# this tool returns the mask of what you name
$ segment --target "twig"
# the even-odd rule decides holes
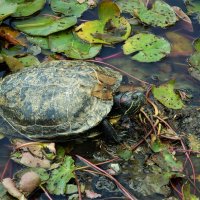
[[[82,200],[81,189],[81,187],[76,174],[74,172],[75,180],[75,181],[77,185],[78,190],[79,200]]]
[[[3,179],[8,169],[10,163],[10,159],[9,158],[5,165],[4,169],[1,176],[1,181]]]
[[[40,186],[41,190],[42,189],[46,196],[49,200],[53,200],[48,193],[45,188],[41,185]]]
[[[192,169],[193,177],[193,182],[195,187],[194,188],[194,194],[196,191],[195,192],[196,188],[195,190],[196,186],[196,175],[194,167],[192,160],[191,160],[189,155],[187,151],[185,153],[185,154],[190,163]],[[180,139],[181,144],[184,150],[186,150],[186,148],[184,143],[182,139]]]
[[[107,172],[96,166],[84,158],[78,155],[76,155],[80,160],[87,164],[91,167],[97,170],[98,171],[102,172],[103,174],[108,176],[109,178],[115,182],[115,183],[121,190],[125,196],[131,200],[137,200],[137,198],[130,194],[117,180]]]
[[[15,150],[17,150],[24,147],[35,145],[43,145],[43,143],[39,142],[29,142],[22,144],[16,147]]]
[[[183,199],[183,195],[174,185],[171,181],[170,179],[170,183],[172,187],[177,193],[179,196],[181,200]]]
[[[118,68],[113,65],[111,65],[111,64],[96,60],[85,60],[89,62],[94,62],[98,63],[103,64],[117,71],[118,71],[123,74],[127,76],[140,82],[146,85],[152,85],[149,83],[144,81],[137,78],[122,70]]]
[[[117,158],[113,158],[113,159],[102,162],[94,164],[96,165],[96,166],[105,164],[115,161],[119,159],[119,157],[115,157]],[[76,168],[75,171],[89,168],[89,166],[84,166],[82,167]]]
[[[97,61],[103,61],[107,59],[116,58],[124,54],[121,53],[123,52],[119,52],[114,54],[113,54],[109,56],[104,57],[100,57],[94,59]]]

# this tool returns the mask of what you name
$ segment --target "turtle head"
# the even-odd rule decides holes
[[[127,91],[129,92],[119,93],[114,97],[114,106],[122,111],[125,115],[132,114],[133,114],[140,110],[140,109],[144,104],[145,100],[145,96],[143,92],[141,91]]]

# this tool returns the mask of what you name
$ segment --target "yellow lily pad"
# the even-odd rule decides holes
[[[131,32],[131,27],[129,23],[124,17],[120,17],[120,11],[117,5],[111,1],[103,1],[99,6],[98,12],[99,14],[99,19],[101,20],[97,20],[86,22],[80,25],[75,29],[77,33],[77,34],[81,39],[85,40],[90,43],[94,43],[111,44],[117,43],[123,41],[127,39]]]

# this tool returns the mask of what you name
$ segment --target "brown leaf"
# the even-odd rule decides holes
[[[85,190],[86,196],[91,199],[97,198],[102,196],[100,195],[102,194],[98,194],[93,191],[87,190]]]
[[[11,72],[16,72],[24,68],[24,65],[17,59],[15,57],[3,55],[4,60],[8,66]]]
[[[182,35],[178,33],[172,32],[168,32],[167,31],[166,36],[171,43],[171,47],[172,45],[170,56],[176,57],[177,56],[187,56],[192,54],[193,52],[193,50],[192,41],[183,35]]]
[[[26,46],[26,42],[25,38],[20,38],[20,32],[17,31],[7,26],[0,26],[0,37],[4,38],[6,40],[10,43],[14,45],[17,45]]]
[[[107,88],[105,85],[101,84],[96,84],[93,89],[91,93],[92,96],[94,96],[103,100],[112,100],[113,98],[112,90]]]
[[[104,84],[112,86],[113,85],[116,83],[116,78],[103,74],[99,72],[95,71],[94,73],[91,73],[92,76],[96,78],[99,82],[104,83]]]
[[[39,167],[47,169],[50,168],[51,164],[50,160],[44,158],[40,158],[34,157],[31,153],[27,152],[23,153],[22,152],[22,156],[20,160],[20,163],[26,166],[31,167]]]
[[[4,187],[10,195],[20,200],[22,199],[26,200],[26,199],[22,193],[16,188],[15,184],[11,178],[6,178],[2,180],[2,183]]]
[[[174,11],[179,19],[183,20],[185,28],[187,31],[193,32],[193,27],[192,22],[188,15],[185,13],[183,11],[180,7],[174,6],[172,7]]]
[[[32,192],[40,185],[41,181],[40,177],[39,176],[36,172],[31,171],[29,172],[28,172],[22,175],[21,179],[19,183],[19,187],[21,191],[28,193],[31,193]]]

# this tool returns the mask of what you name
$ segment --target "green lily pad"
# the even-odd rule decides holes
[[[169,82],[162,85],[158,87],[153,86],[152,88],[152,92],[155,98],[165,106],[169,108],[175,109],[179,109],[183,108],[184,105],[179,95],[178,95],[174,92],[174,88],[175,80],[174,80],[169,81]]]
[[[49,46],[51,50],[51,51],[56,52],[63,53],[68,57],[76,59],[85,59],[94,57],[98,54],[101,49],[102,45],[100,44],[91,44],[87,43],[76,36],[76,34],[71,32],[62,32],[55,34],[50,35],[49,38]]]
[[[190,68],[189,66],[188,70],[191,75],[192,76],[196,79],[200,81],[200,52],[196,52],[190,56],[189,60]]]
[[[16,28],[21,31],[31,35],[40,36],[46,36],[52,33],[58,32],[59,31],[64,30],[72,26],[77,23],[77,18],[75,17],[69,17],[59,18],[55,16],[36,16],[38,17],[33,17],[30,19],[25,20],[21,21],[16,21],[13,23]]]
[[[123,50],[124,54],[129,55],[127,54],[137,53],[131,58],[134,60],[136,60],[140,62],[155,62],[160,60],[168,54],[170,53],[171,48],[169,42],[163,38],[155,36],[156,35],[144,33],[139,33],[141,34],[136,34],[136,35],[127,39],[124,45],[123,46]]]
[[[18,4],[17,10],[11,15],[14,17],[23,17],[31,15],[40,10],[43,8],[46,2],[46,0],[31,0],[27,1],[27,0],[18,1],[18,2],[14,0],[6,0],[9,2],[14,3],[18,3],[17,6]]]
[[[23,64],[23,68],[24,67],[36,66],[40,64],[40,62],[37,58],[37,57],[30,55],[26,55],[28,56],[25,56],[17,59]]]
[[[153,8],[149,10],[145,7],[142,7],[138,9],[135,13],[138,18],[143,22],[149,25],[162,27],[162,28],[175,24],[175,23],[177,20],[176,14],[175,13],[173,9],[166,3],[162,1],[158,0],[154,3]]]
[[[12,14],[17,10],[18,5],[15,3],[10,3],[5,0],[1,0],[0,3],[0,21],[1,21]]]
[[[195,40],[193,45],[196,51],[199,52],[200,52],[200,38],[199,38]]]
[[[78,1],[70,0],[51,0],[51,7],[53,11],[53,12],[57,13],[61,13],[65,15],[66,16],[73,16],[80,17],[84,11],[86,11],[88,8],[88,4],[86,3],[78,3]]]
[[[137,10],[145,6],[143,2],[142,1],[134,0],[125,0],[127,1],[121,0],[117,0],[115,1],[116,3],[119,7],[121,11],[122,12],[126,13],[130,13],[133,17],[134,13],[134,10]]]
[[[129,23],[124,17],[120,17],[120,12],[117,6],[117,5],[110,1],[104,1],[99,5],[99,9],[98,11],[100,20],[89,21],[82,24],[76,28],[77,35],[82,39],[85,40],[90,43],[91,43],[114,44],[125,40],[129,37],[131,31],[131,27]]]
[[[196,0],[189,0],[191,1],[187,1],[186,7],[188,12],[186,13],[189,15],[194,15],[198,22],[200,23],[200,2],[198,0],[194,1]]]
[[[33,36],[27,36],[27,40],[31,43],[37,45],[43,49],[49,49],[48,38],[47,37]]]
[[[51,171],[50,177],[47,183],[47,187],[46,187],[48,191],[52,194],[58,195],[62,195],[66,193],[67,184],[74,176],[73,172],[75,169],[74,161],[70,156],[66,156],[64,159],[63,163],[59,166],[60,167]]]

